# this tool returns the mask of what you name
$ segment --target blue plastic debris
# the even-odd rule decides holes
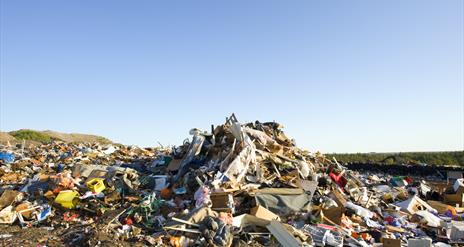
[[[47,181],[40,181],[40,175],[38,174],[36,174],[33,178],[28,180],[27,184],[22,187],[20,191],[22,192],[26,192],[30,194],[33,194],[38,191],[47,191],[49,188],[49,182]]]
[[[2,160],[6,163],[10,163],[14,162],[15,157],[14,154],[5,152],[0,152],[0,160]]]
[[[179,195],[186,194],[187,192],[186,188],[185,187],[182,187],[175,189],[175,194]]]
[[[62,163],[58,164],[56,168],[57,172],[62,172],[63,171],[65,167],[64,164],[60,164]]]
[[[39,222],[44,220],[52,213],[51,208],[48,204],[46,204],[42,207],[44,208],[38,213],[37,218],[37,219]]]

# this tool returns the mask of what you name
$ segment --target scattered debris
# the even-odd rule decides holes
[[[318,152],[312,153],[297,147],[294,140],[285,135],[280,124],[274,122],[241,124],[233,114],[223,125],[212,127],[211,132],[191,129],[192,138],[179,146],[151,148],[110,144],[68,143],[56,141],[38,146],[24,147],[20,145],[0,147],[0,245],[71,246],[225,246],[383,246],[387,247],[410,246],[462,246],[464,242],[464,178],[457,176],[453,183],[438,176],[433,180],[412,176],[393,176],[381,171],[354,171]],[[37,233],[35,238],[24,238],[24,234],[35,229]]]

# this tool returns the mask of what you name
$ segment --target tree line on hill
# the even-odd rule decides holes
[[[449,152],[415,152],[393,153],[345,153],[347,154],[340,153],[326,154],[330,157],[335,157],[339,162],[346,163],[374,163],[397,164],[416,164],[420,165],[423,164],[439,166],[464,166],[464,151],[453,151]]]

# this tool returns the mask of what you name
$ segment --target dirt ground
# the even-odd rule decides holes
[[[35,247],[41,244],[45,244],[51,246],[65,246],[55,234],[51,234],[46,228],[27,228],[23,229],[18,226],[0,226],[1,237],[0,240],[0,246],[33,246]],[[1,235],[13,235],[10,237]]]
[[[70,246],[144,246],[140,243],[132,243],[115,240],[114,237],[102,232],[98,232],[94,229],[98,227],[86,228],[91,230],[89,231],[84,231],[84,228],[78,228],[80,227],[64,229],[64,228],[50,230],[45,227],[40,227],[22,228],[18,226],[0,226],[0,246],[17,246],[32,247],[45,246],[49,247]],[[2,236],[4,235],[13,235],[11,236]]]

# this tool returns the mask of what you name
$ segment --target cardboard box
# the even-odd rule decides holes
[[[444,194],[444,202],[449,205],[454,206],[458,205],[458,207],[462,207],[464,205],[463,200],[463,195],[461,194]]]
[[[398,239],[382,238],[383,247],[401,247],[401,241],[402,240]]]
[[[210,196],[212,203],[212,209],[219,212],[223,212],[234,213],[234,203],[233,196],[231,193],[225,192],[212,192]]]
[[[280,221],[280,217],[262,206],[256,206],[250,210],[250,214],[258,218],[259,218],[271,221],[274,220]]]

